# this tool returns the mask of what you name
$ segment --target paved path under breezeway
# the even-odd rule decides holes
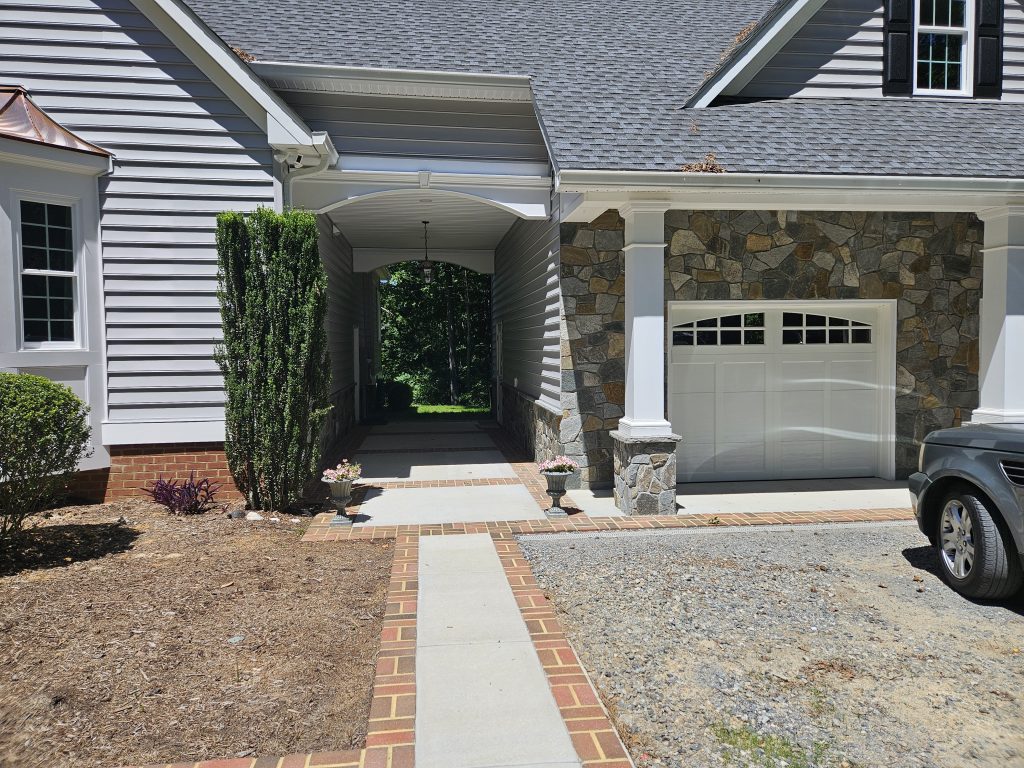
[[[360,484],[365,490],[356,519],[356,526],[405,525],[469,522],[488,522],[544,519],[543,509],[533,491],[524,484],[521,466],[518,472],[493,438],[495,424],[475,421],[410,421],[393,422],[371,428],[357,448],[354,459],[362,464],[363,474]]]

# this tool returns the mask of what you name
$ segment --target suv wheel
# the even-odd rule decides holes
[[[938,520],[936,546],[942,571],[947,582],[957,591],[969,597],[983,599],[1000,599],[1014,594],[1021,586],[1023,579],[1020,563],[1012,544],[990,511],[991,502],[974,489],[965,487],[955,490],[945,498]]]

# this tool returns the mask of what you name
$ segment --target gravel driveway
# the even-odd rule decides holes
[[[755,529],[708,529],[678,533],[524,537],[521,542],[540,583],[556,602],[569,635],[613,714],[638,766],[770,766],[809,767],[1024,766],[1024,622],[1022,605],[976,605],[956,595],[939,580],[936,561],[914,525]]]

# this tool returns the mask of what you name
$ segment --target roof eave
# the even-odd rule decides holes
[[[576,221],[588,221],[608,209],[630,200],[659,200],[668,208],[721,210],[939,211],[954,212],[977,211],[1008,205],[1024,205],[1024,178],[855,175],[804,174],[690,173],[674,171],[620,171],[576,169],[560,171],[556,179],[556,191],[573,196],[576,206],[569,219]]]
[[[62,171],[88,174],[98,176],[112,172],[112,158],[108,153],[79,150],[11,136],[0,135],[0,161],[10,162]]]

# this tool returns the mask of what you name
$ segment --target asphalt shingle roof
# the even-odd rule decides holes
[[[369,67],[531,75],[540,116],[560,169],[674,170],[713,151],[729,172],[752,172],[1024,177],[1024,104],[925,101],[904,99],[793,99],[727,104],[699,110],[681,108],[709,72],[715,69],[743,27],[764,17],[773,0],[637,0],[622,2],[591,0],[425,0],[186,0],[197,14],[227,42],[263,60]]]

